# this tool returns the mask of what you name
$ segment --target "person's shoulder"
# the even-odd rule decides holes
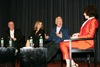
[[[37,30],[33,29],[32,32]]]
[[[98,24],[98,20],[95,18],[93,18],[89,20],[88,23],[88,24]],[[91,22],[92,22],[93,23],[91,23]]]
[[[44,29],[40,29],[39,31],[44,31]]]
[[[31,32],[31,34],[35,33],[37,31],[33,29]]]
[[[50,30],[53,32],[57,31],[56,30],[56,27],[54,27]]]
[[[62,31],[64,32],[68,32],[69,31],[67,27],[62,27]]]
[[[11,29],[6,29],[5,32],[9,32],[10,30]]]
[[[15,28],[17,29],[13,29],[16,30],[21,30],[19,28]]]
[[[58,27],[54,26],[56,27],[52,27],[52,30],[54,30]]]
[[[90,19],[93,21],[99,21],[95,18],[92,18],[94,19]]]
[[[21,29],[18,28],[13,30],[17,31],[21,32]]]
[[[43,31],[45,29],[39,29]]]
[[[67,30],[67,28],[66,27],[62,27],[62,29]]]

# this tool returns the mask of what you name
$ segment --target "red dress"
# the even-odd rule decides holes
[[[85,25],[81,27],[78,38],[93,38],[95,34],[95,32],[98,27],[98,23],[97,19],[93,18],[89,20],[84,24]],[[72,48],[84,49],[93,48],[94,46],[94,41],[92,40],[85,40],[83,41],[73,41],[72,44]],[[63,54],[63,59],[69,59],[69,42],[61,42],[60,44],[60,48]]]

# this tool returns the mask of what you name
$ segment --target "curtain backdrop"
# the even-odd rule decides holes
[[[100,0],[0,0],[0,37],[2,37],[2,33],[7,29],[7,24],[9,20],[13,20],[15,23],[15,27],[21,29],[22,33],[25,37],[27,40],[27,38],[30,34],[33,28],[34,23],[39,19],[44,23],[44,26],[46,34],[50,34],[50,32],[55,25],[55,19],[57,16],[61,16],[63,19],[63,25],[68,28],[68,29],[71,35],[72,34],[75,32],[78,32],[80,28],[80,27],[84,21],[83,16],[83,8],[87,5],[95,5],[98,9],[98,13],[99,11],[100,12],[100,6],[99,3],[100,5]],[[97,59],[100,63],[100,51],[99,53],[100,49],[100,44],[99,46],[100,42],[99,43],[100,39],[100,36],[98,33],[98,39],[97,39],[98,41],[96,46],[97,50],[96,49],[97,53]],[[100,17],[99,18],[98,19],[100,22]],[[100,33],[100,30],[97,32]],[[100,16],[100,13],[99,14],[99,16]]]

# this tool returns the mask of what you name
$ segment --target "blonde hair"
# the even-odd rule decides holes
[[[39,23],[42,23],[42,25],[41,29],[43,29],[43,25],[42,21],[38,20],[35,24],[34,26],[34,30],[37,30],[37,27]]]

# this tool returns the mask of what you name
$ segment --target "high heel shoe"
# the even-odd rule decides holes
[[[78,67],[78,63],[77,65],[76,63],[71,66],[73,67]]]
[[[78,64],[74,63],[76,64],[72,64],[71,67],[79,67]],[[66,67],[70,67],[70,65],[67,66],[66,64]]]

